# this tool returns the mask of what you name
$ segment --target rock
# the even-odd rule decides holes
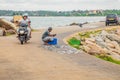
[[[96,36],[95,39],[95,41],[100,42],[104,42],[103,38],[101,37],[103,36],[99,37],[101,36]]]
[[[93,38],[85,38],[85,41],[88,41],[95,42],[95,39]]]
[[[116,34],[120,36],[120,29],[119,27],[116,31]]]
[[[80,23],[79,26],[82,27],[83,27],[83,24]]]
[[[119,55],[116,53],[112,53],[110,56],[114,59],[116,60],[120,60],[120,55]]]
[[[107,46],[111,48],[115,48],[115,45],[111,43],[106,43]]]
[[[116,53],[120,55],[120,50],[118,50],[110,48],[109,50],[111,51],[111,55],[114,53]]]
[[[118,35],[114,34],[110,34],[106,36],[106,37],[112,41],[115,41],[119,43],[120,45],[120,37]]]
[[[115,41],[110,42],[115,46],[115,49],[120,50],[120,48],[119,44]]]
[[[89,53],[91,49],[91,48],[86,45],[83,45],[83,48],[85,52]]]
[[[4,28],[6,30],[13,29],[11,30],[16,30],[17,28],[14,24],[4,19],[0,18],[0,27]]]
[[[104,42],[102,42],[96,41],[97,45],[101,46],[103,48],[108,48],[107,44]]]
[[[71,23],[70,26],[77,25],[79,25],[79,23]]]
[[[0,28],[4,29],[3,30],[2,32],[1,30],[1,35],[5,35],[4,36],[7,34],[15,34],[17,32],[15,31],[17,27],[12,23],[4,19],[1,19],[0,17]]]
[[[101,35],[108,35],[110,33],[106,32],[108,31],[102,30],[100,34]]]
[[[80,40],[80,37],[79,36],[75,36],[76,39],[79,40]]]

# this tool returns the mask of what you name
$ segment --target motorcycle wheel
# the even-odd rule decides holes
[[[25,40],[25,43],[27,43],[27,40]]]
[[[22,46],[23,45],[23,41],[21,41]]]

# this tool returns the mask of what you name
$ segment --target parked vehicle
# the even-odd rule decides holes
[[[27,42],[30,38],[28,36],[28,32],[27,27],[20,27],[18,31],[18,39],[19,39],[21,44],[23,45],[24,41],[26,44]]]
[[[106,20],[105,25],[108,26],[110,24],[114,24],[118,25],[120,22],[119,18],[117,14],[109,14],[106,16]]]

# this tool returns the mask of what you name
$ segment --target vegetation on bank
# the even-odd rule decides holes
[[[96,57],[100,58],[100,59],[114,63],[119,64],[120,66],[120,61],[116,60],[109,56],[105,55],[96,55]]]
[[[112,13],[120,15],[120,10],[80,10],[66,11],[45,11],[41,10],[37,11],[19,11],[5,10],[0,10],[0,16],[9,16],[18,15],[22,15],[23,13],[27,13],[31,16],[106,16],[108,14]]]
[[[90,38],[92,36],[96,36],[100,34],[103,30],[103,29],[99,29],[95,30],[90,30],[83,32],[78,33],[77,37],[76,35],[68,40],[68,44],[73,47],[77,49],[80,49],[86,52],[83,46],[85,44],[83,44],[86,38]],[[109,56],[109,54],[106,54],[103,53],[99,54],[94,54],[94,56],[95,56],[106,61],[112,62],[113,63],[120,64],[120,61],[115,59],[116,58],[111,58],[113,57]],[[114,27],[116,28],[108,28],[104,29],[104,30],[108,32],[112,32],[116,30],[118,28]],[[90,52],[90,54],[91,54],[91,53]],[[92,53],[92,55],[93,55],[93,54]]]

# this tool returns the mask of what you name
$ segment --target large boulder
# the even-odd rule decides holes
[[[0,36],[5,36],[7,34],[15,34],[16,33],[16,29],[17,29],[16,25],[2,18],[0,18]]]
[[[2,18],[0,18],[0,27],[5,29],[6,30],[13,29],[11,30],[16,30],[18,28],[15,26],[16,25]]]
[[[120,45],[120,36],[119,36],[115,34],[110,34],[106,36],[106,37],[112,41],[115,41],[119,43]]]

